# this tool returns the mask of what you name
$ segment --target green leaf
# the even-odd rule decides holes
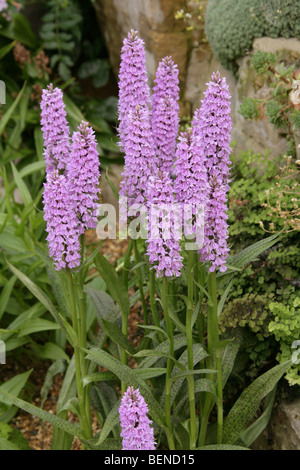
[[[42,359],[50,359],[54,361],[63,360],[69,362],[70,360],[69,358],[63,349],[56,344],[51,342],[46,342],[43,346],[33,345],[31,347],[34,352],[34,354],[38,357]]]
[[[58,72],[60,76],[65,82],[71,79],[71,72],[68,66],[62,61],[59,64],[58,68]]]
[[[272,413],[275,400],[276,396],[277,387],[275,386],[273,390],[268,394],[265,400],[266,401],[262,415],[257,419],[255,420],[253,424],[248,427],[241,435],[241,439],[246,446],[250,447],[253,442],[259,437],[264,430],[268,424]]]
[[[203,392],[207,393],[211,393],[215,398],[216,396],[216,390],[214,385],[211,380],[207,379],[200,379],[196,381],[195,380],[194,389],[195,394]],[[182,408],[185,407],[189,399],[189,396],[187,392],[180,400],[176,406],[176,407],[174,411],[174,415],[175,415],[179,414]]]
[[[103,381],[106,382],[110,380],[117,381],[119,381],[118,377],[114,374],[110,372],[97,372],[90,375],[84,377],[82,381],[84,386],[84,387],[91,383],[99,382]]]
[[[0,49],[0,60],[4,58],[6,54],[7,55],[10,52],[13,47],[14,49],[15,43],[16,45],[16,40],[15,40]]]
[[[107,369],[112,371],[114,374],[118,376],[121,381],[125,382],[128,386],[132,386],[139,389],[145,400],[149,408],[150,413],[154,421],[160,426],[164,428],[165,426],[165,419],[164,412],[153,396],[151,392],[142,379],[139,378],[134,370],[125,365],[104,351],[93,348],[89,350],[86,350],[87,358],[99,364]]]
[[[234,341],[229,342],[223,352],[222,357],[222,383],[224,388],[228,380],[233,369],[236,357],[242,343],[243,339],[243,330],[237,329],[234,334],[235,336]]]
[[[233,279],[228,285],[221,298],[218,304],[218,318],[221,315],[225,302],[228,296],[232,286],[233,282]]]
[[[103,319],[102,323],[107,334],[109,338],[113,341],[123,349],[127,351],[132,355],[136,353],[135,349],[128,340],[127,338],[116,324],[110,322]]]
[[[109,171],[107,166],[106,170],[105,177],[108,182],[117,201],[119,200],[119,193],[116,187],[109,177]]]
[[[51,301],[47,295],[35,284],[23,273],[16,268],[10,263],[7,260],[8,267],[21,281],[30,291],[46,308],[52,315],[57,322],[61,327],[65,333],[68,339],[71,341],[68,331],[65,326],[64,322]]]
[[[104,256],[99,252],[95,259],[95,264],[98,271],[104,280],[106,284],[111,296],[117,303],[126,317],[128,317],[130,310],[130,306],[128,293],[124,286],[123,282],[122,282],[114,268]]]
[[[62,279],[60,275],[54,268],[52,263],[46,256],[42,256],[44,260],[46,267],[47,274],[49,278],[53,292],[53,293],[58,304],[59,308],[61,312],[66,318],[70,316],[70,314],[67,300],[65,296],[65,293],[63,288]]]
[[[115,404],[108,415],[105,421],[102,429],[100,435],[98,442],[97,440],[97,445],[100,445],[108,436],[113,430],[116,426],[118,426],[120,422],[119,418],[119,414],[120,400],[115,403]]]
[[[180,372],[174,375],[170,378],[170,381],[175,381],[179,379],[188,377],[193,375],[204,374],[216,374],[217,372],[216,370],[208,369],[199,369],[197,370],[188,370]]]
[[[74,121],[76,128],[82,121],[86,121],[86,119],[82,113],[73,101],[65,94],[63,99],[65,104],[66,111],[70,119]]]
[[[42,400],[41,407],[42,409],[47,398],[47,396],[53,383],[53,379],[57,374],[64,373],[66,368],[66,363],[64,360],[60,359],[54,362],[48,369],[43,385],[41,391],[41,396]]]
[[[41,130],[39,127],[35,127],[34,132],[34,139],[36,152],[39,160],[45,165],[44,163],[43,150],[44,146],[43,135]]]
[[[148,357],[142,361],[139,365],[140,369],[143,369],[152,367],[157,361],[159,357],[159,354],[157,354],[157,355],[149,357]],[[176,351],[181,348],[185,346],[186,346],[186,335],[182,334],[181,334],[174,336],[174,351]],[[155,353],[160,353],[165,354],[168,356],[169,352],[169,340],[167,340],[162,343],[159,344],[153,351],[157,352]]]
[[[147,330],[155,331],[160,332],[167,338],[168,338],[168,336],[166,332],[161,328],[151,325],[146,325],[138,324],[137,322],[137,326],[140,328]]]
[[[193,344],[193,365],[195,369],[197,364],[208,356],[207,352],[205,350],[202,345],[198,344]],[[178,374],[183,370],[188,370],[188,352],[186,348],[185,351],[181,355],[178,360],[179,366],[175,367],[172,372],[172,377]],[[173,403],[183,384],[185,379],[184,377],[178,377],[176,381],[173,384],[171,391],[171,403]]]
[[[241,268],[255,260],[261,254],[265,251],[269,249],[278,242],[279,237],[280,233],[278,233],[257,242],[241,251],[241,252],[234,256],[230,256],[227,260],[227,264],[235,268]],[[226,275],[226,273],[219,273],[219,276]]]
[[[27,382],[29,377],[34,369],[32,369],[28,371],[18,375],[7,381],[0,386],[0,391],[6,392],[11,394],[16,397],[17,397]]]
[[[28,20],[25,16],[20,13],[14,16],[13,28],[14,32],[14,37],[23,44],[30,47],[31,48],[35,49],[37,46],[37,39],[34,33]]]
[[[97,336],[97,346],[102,348],[107,337],[107,335],[103,325],[103,319],[113,323],[121,316],[121,312],[119,306],[115,305],[113,300],[106,292],[96,289],[88,287],[85,287],[84,290],[91,298],[94,305],[96,314],[99,324],[101,328]]]
[[[0,138],[7,124],[11,118],[21,99],[26,89],[26,82],[25,82],[17,97],[14,101],[10,107],[5,113],[2,117],[0,121]]]
[[[291,361],[287,362],[283,363],[276,366],[258,378],[243,392],[230,411],[224,423],[224,443],[231,444],[235,444],[240,438],[243,431],[245,431],[247,424],[253,419],[262,399],[271,392],[284,373],[291,367]]]
[[[6,307],[11,295],[16,279],[17,279],[16,276],[12,276],[7,282],[4,287],[0,296],[0,321],[5,311]]]
[[[56,323],[54,323],[44,319],[37,318],[35,319],[31,319],[23,323],[22,326],[21,330],[19,334],[19,337],[23,337],[29,335],[33,333],[44,331],[49,331],[59,329],[60,327],[61,326]]]
[[[0,437],[0,450],[11,451],[18,450],[19,452],[20,448],[17,445],[10,441],[2,437]]]
[[[84,438],[80,429],[78,425],[72,424],[44,410],[16,397],[10,393],[8,393],[0,387],[0,399],[6,402],[11,403],[24,411],[43,420],[52,424],[53,425],[75,437],[77,437],[84,442]]]
[[[99,382],[91,388],[90,392],[91,399],[91,403],[95,411],[101,415],[104,418],[109,415],[110,412],[117,402],[119,403],[118,397],[115,388],[113,388],[109,385],[103,382]],[[119,435],[114,435],[114,437],[119,437],[120,433]]]

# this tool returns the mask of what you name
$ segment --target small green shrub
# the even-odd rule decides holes
[[[291,329],[288,341],[284,336],[283,317],[288,325],[290,317],[300,315],[296,313],[296,306],[300,303],[299,286],[300,260],[300,250],[298,242],[298,234],[296,230],[282,234],[280,242],[261,256],[259,260],[251,264],[232,280],[232,287],[222,314],[220,318],[220,328],[222,332],[235,331],[240,327],[246,328],[252,335],[252,345],[244,347],[243,354],[252,362],[252,366],[248,366],[250,375],[257,375],[257,369],[262,366],[264,362],[274,358],[277,353],[277,344],[281,351],[276,358],[283,363],[287,358],[291,359],[293,351],[291,347],[292,343],[300,337],[297,328]],[[278,231],[285,229],[285,219],[272,211],[269,206],[275,206],[279,195],[271,188],[276,188],[277,177],[286,163],[286,159],[271,160],[269,154],[261,155],[250,151],[242,154],[232,170],[232,181],[229,196],[229,233],[233,251],[237,252],[242,247],[262,237],[263,231],[262,225],[269,228],[273,226]],[[295,365],[286,377],[291,385],[299,382],[298,369]],[[291,207],[291,194],[282,192],[282,207]],[[285,185],[290,181],[286,178]]]
[[[300,312],[299,308],[300,304],[300,297],[294,294],[290,298],[288,306],[282,303],[274,302],[270,303],[269,308],[274,317],[274,321],[271,322],[269,326],[269,331],[275,335],[276,340],[280,342],[280,352],[277,358],[280,362],[283,362],[290,359],[293,351],[292,346],[295,340],[300,339]],[[290,385],[300,385],[300,365],[295,365],[287,372],[286,377]]]
[[[252,45],[254,38],[268,36],[274,38],[282,37],[289,38],[291,37],[300,38],[299,4],[293,0],[245,0],[241,1],[231,0],[210,0],[207,10],[206,17],[206,25],[205,32],[215,54],[225,68],[236,72],[238,67],[236,61],[237,58],[244,56],[252,49]]]

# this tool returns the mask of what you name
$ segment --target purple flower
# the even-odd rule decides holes
[[[219,266],[221,272],[226,270],[225,262],[229,252],[227,245],[228,232],[227,217],[226,194],[229,189],[229,177],[230,155],[231,151],[230,144],[231,123],[230,112],[230,96],[225,78],[221,78],[219,73],[212,74],[212,80],[208,84],[202,106],[195,119],[194,126],[200,140],[203,149],[210,187],[209,201],[207,206],[206,215],[205,242],[204,247],[200,251],[202,261],[209,261],[211,264],[210,271],[215,271]]]
[[[206,212],[205,241],[204,245],[200,251],[200,257],[201,261],[209,261],[211,265],[209,270],[212,272],[219,268],[221,272],[225,272],[227,268],[225,264],[229,251],[227,244],[228,235],[226,186],[222,181],[221,175],[211,177],[210,181],[211,193]]]
[[[138,37],[138,33],[132,30],[124,40],[121,55],[121,62],[119,74],[119,103],[118,107],[119,117],[119,127],[118,129],[122,148],[125,148],[125,137],[130,132],[128,118],[131,113],[135,112],[138,106],[146,107],[150,110],[150,89],[148,83],[145,54],[144,41]]]
[[[46,182],[44,185],[44,194],[43,198],[45,215],[44,218],[47,223],[47,229],[48,234],[47,239],[49,246],[49,255],[53,258],[56,270],[68,268],[72,269],[77,268],[80,264],[79,222],[76,212],[76,201],[71,197],[71,193],[69,187],[69,183],[65,175],[59,175],[58,170],[54,170],[52,173],[48,172]]]
[[[97,144],[93,130],[87,123],[83,122],[78,126],[78,131],[73,133],[72,140],[72,155],[68,167],[68,177],[71,196],[77,205],[77,212],[81,225],[82,233],[86,229],[91,228],[95,228],[97,224],[97,205],[100,191],[99,186],[100,171],[99,170],[99,155],[97,151]]]
[[[8,5],[6,0],[0,0],[0,12],[8,8]]]
[[[209,188],[207,170],[205,166],[204,157],[196,126],[180,135],[176,153],[175,174],[176,178],[174,182],[174,190],[177,202],[181,204],[186,212],[189,206],[189,217],[185,222],[185,235],[190,236],[198,230],[203,232],[203,220],[196,218],[200,216],[201,210],[205,210],[207,204],[209,192]],[[193,125],[196,118],[194,116]],[[190,225],[187,225],[188,220]]]
[[[154,432],[152,427],[150,427],[151,422],[147,416],[148,411],[148,407],[144,399],[141,395],[138,388],[136,391],[133,387],[129,387],[122,398],[119,410],[120,421],[122,430],[121,435],[123,439],[122,444],[123,450],[155,450]]]
[[[182,268],[182,257],[180,254],[181,249],[179,241],[181,237],[181,227],[182,215],[181,206],[176,204],[174,196],[171,178],[167,172],[162,173],[158,171],[158,174],[150,178],[148,190],[148,204],[150,208],[149,234],[147,244],[147,253],[150,263],[156,271],[157,277],[165,276],[169,277],[176,276],[180,276],[180,272]]]
[[[144,204],[146,196],[149,179],[152,173],[154,166],[154,152],[150,126],[149,112],[148,108],[138,106],[126,116],[128,120],[127,126],[128,132],[124,141],[125,158],[125,162],[120,189],[120,195],[128,197],[128,206],[135,204]]]
[[[51,83],[46,90],[45,88],[42,93],[41,110],[41,120],[44,142],[44,155],[47,171],[51,171],[54,169],[65,170],[68,164],[70,157],[70,133],[66,117],[65,106],[63,100],[63,92],[58,88],[53,89],[53,85]]]
[[[229,88],[225,78],[221,78],[219,72],[212,74],[212,79],[208,84],[202,106],[196,113],[193,123],[195,130],[198,135],[203,149],[206,166],[210,175],[216,173],[222,175],[223,182],[229,190],[229,173],[231,148],[230,145],[232,124],[230,114],[230,97]]]
[[[156,74],[155,85],[153,88],[152,103],[152,130],[156,155],[158,160],[156,165],[163,171],[171,172],[173,168],[175,157],[176,139],[178,134],[179,122],[179,90],[178,67],[174,63],[171,57],[165,57],[159,64]]]

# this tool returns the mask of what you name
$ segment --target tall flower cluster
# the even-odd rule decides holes
[[[65,175],[60,175],[57,169],[47,175],[47,180],[44,186],[44,194],[43,198],[44,204],[44,218],[47,223],[47,230],[48,234],[47,239],[49,246],[49,254],[54,259],[54,263],[57,270],[65,269],[67,267],[71,269],[78,267],[80,264],[80,246],[79,239],[78,220],[76,210],[76,201],[71,197],[71,193],[69,189],[69,182]]]
[[[176,153],[175,174],[176,178],[174,184],[174,189],[177,202],[190,207],[190,225],[185,227],[186,235],[189,236],[196,233],[197,229],[202,230],[202,221],[197,220],[197,216],[199,216],[200,208],[205,208],[208,200],[209,188],[207,170],[205,166],[203,153],[198,135],[194,127],[186,132],[181,133],[179,139]]]
[[[175,201],[183,207],[189,206],[188,235],[195,236],[198,241],[197,230],[203,232],[203,216],[198,225],[197,218],[203,206],[205,210],[204,244],[200,250],[201,260],[210,262],[210,270],[227,270],[225,265],[228,254],[227,242],[228,234],[226,207],[227,193],[229,188],[230,144],[231,121],[230,116],[230,95],[225,78],[221,78],[219,73],[213,74],[200,109],[195,112],[191,128],[186,132],[181,133],[176,144],[179,124],[179,104],[178,69],[170,57],[166,57],[160,61],[156,74],[152,97],[148,86],[144,44],[135,31],[131,31],[124,41],[121,58],[119,93],[119,132],[122,148],[125,154],[125,164],[120,194],[127,197],[129,206],[135,203],[145,204],[149,207],[154,204],[171,204]],[[180,247],[176,238],[164,241],[161,224],[155,237],[150,234],[148,242],[148,252],[150,263],[154,265],[158,276],[167,275],[179,275],[181,267]],[[174,173],[175,181],[169,176]]]
[[[70,190],[77,205],[77,210],[82,232],[90,228],[95,228],[97,224],[97,208],[99,189],[99,180],[100,176],[99,165],[99,156],[97,150],[97,144],[93,130],[86,122],[82,122],[78,127],[78,131],[74,133],[72,137],[71,156],[70,162],[68,168],[68,177],[70,184]]]
[[[137,110],[137,107],[143,107],[150,108],[150,89],[148,83],[145,54],[144,41],[138,37],[138,33],[133,30],[128,33],[128,37],[124,39],[123,46],[121,52],[121,61],[119,75],[119,103],[118,107],[119,121],[119,126],[118,130],[122,147],[124,148],[126,135],[130,133],[128,117]]]
[[[47,172],[57,168],[59,170],[66,170],[70,156],[70,133],[68,123],[66,117],[66,112],[63,100],[63,92],[58,88],[54,88],[51,83],[47,88],[43,90],[41,105],[41,123],[44,141],[44,155]]]
[[[121,62],[119,76],[119,132],[121,147],[125,154],[125,162],[121,185],[120,195],[128,198],[128,205],[137,204],[145,203],[145,193],[148,180],[154,165],[154,148],[151,130],[150,115],[150,89],[148,83],[145,54],[144,42],[138,37],[137,32],[132,30],[124,41],[121,53]]]
[[[167,171],[163,173],[159,172],[150,178],[148,190],[148,201],[150,209],[149,234],[147,245],[147,253],[149,260],[156,272],[157,277],[166,276],[166,277],[179,276],[182,268],[182,257],[180,254],[181,249],[179,241],[181,233],[181,217],[182,213],[181,208],[175,204],[175,200],[173,192],[172,181]]]
[[[129,113],[127,126],[128,132],[124,140],[125,162],[120,189],[120,195],[128,197],[128,206],[135,204],[144,204],[145,200],[149,178],[154,170],[154,152],[149,119],[149,112],[148,108],[137,106],[136,109]]]
[[[157,166],[163,171],[171,172],[174,166],[176,141],[179,125],[179,90],[178,67],[174,63],[171,57],[165,57],[159,64],[156,74],[155,83],[153,88],[152,103],[152,130],[157,161]]]
[[[151,422],[147,416],[148,411],[148,407],[138,388],[136,391],[133,387],[129,387],[122,398],[119,410],[120,421],[122,430],[121,437],[123,438],[122,445],[123,450],[155,450],[154,432],[152,427],[150,427]]]
[[[206,212],[205,244],[200,253],[202,261],[210,261],[211,265],[210,271],[214,271],[219,267],[221,272],[226,270],[225,262],[229,252],[227,245],[228,231],[226,207],[227,196],[226,195],[229,189],[230,143],[231,124],[230,111],[230,95],[227,83],[225,78],[221,78],[219,73],[214,73],[208,85],[202,105],[194,125],[195,130],[199,136],[204,154],[206,167],[208,172],[210,187],[209,201]]]
[[[44,154],[46,166],[46,182],[44,186],[44,209],[47,225],[49,253],[57,270],[78,268],[80,266],[81,256],[80,235],[84,233],[86,228],[92,228],[96,226],[99,177],[99,162],[95,137],[92,129],[84,122],[78,127],[78,131],[73,134],[71,144],[68,124],[61,90],[50,85],[43,92],[43,96],[41,104],[41,121],[44,139]]]

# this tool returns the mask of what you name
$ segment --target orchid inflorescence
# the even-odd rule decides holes
[[[144,43],[135,31],[131,31],[123,43],[119,80],[119,118],[118,131],[121,149],[124,153],[125,163],[120,186],[120,196],[126,198],[129,208],[145,206],[149,211],[146,253],[151,267],[157,278],[163,278],[162,301],[170,347],[166,372],[166,384],[170,383],[173,364],[173,329],[168,312],[168,289],[167,278],[180,277],[184,260],[183,248],[178,233],[176,208],[187,205],[192,208],[190,215],[189,236],[195,237],[200,228],[196,214],[198,206],[203,206],[205,215],[204,232],[204,242],[198,249],[197,258],[203,263],[208,263],[210,273],[210,292],[214,307],[214,321],[216,326],[216,270],[225,271],[228,252],[227,242],[228,234],[226,204],[229,187],[230,145],[231,120],[230,115],[230,96],[225,78],[221,78],[219,73],[213,74],[200,108],[195,111],[190,128],[179,134],[179,87],[178,68],[170,57],[163,58],[158,65],[152,95],[148,81]],[[99,195],[99,158],[94,130],[83,121],[71,137],[61,90],[50,85],[43,92],[41,106],[41,121],[45,147],[46,181],[44,191],[44,208],[47,225],[49,253],[57,270],[65,270],[69,283],[70,305],[73,310],[73,329],[78,330],[76,298],[73,303],[72,273],[80,268],[82,255],[82,237],[87,229],[97,227],[97,207]],[[153,427],[147,415],[148,408],[139,391],[130,386],[127,390],[121,382],[123,396],[119,410],[124,450],[155,450]],[[193,296],[193,270],[197,266],[188,254],[188,301],[186,329],[189,369],[193,368],[192,310]],[[83,333],[78,332],[82,348],[77,359],[80,405],[84,410],[88,389],[82,390],[82,378],[86,370],[83,353],[86,343]],[[189,393],[191,437],[191,448],[196,446],[193,380],[192,374],[189,378]],[[170,397],[170,385],[165,397],[168,443],[173,449]],[[218,388],[218,433],[222,428],[222,390]],[[209,326],[208,336],[218,345],[217,329]],[[122,333],[127,332],[128,320],[123,310],[122,317]],[[143,287],[140,282],[140,293],[145,315],[146,306],[143,296]],[[89,420],[81,418],[88,435],[90,428]],[[156,329],[161,328],[153,307],[153,313]],[[221,384],[221,365],[218,361],[218,384]],[[81,326],[86,323],[80,303]],[[127,354],[124,349],[121,362],[126,366]],[[164,211],[167,206],[176,207],[174,212]],[[170,228],[170,236],[165,238],[165,228]],[[83,283],[78,298],[82,298]],[[137,245],[134,253],[138,255]],[[205,432],[200,439],[205,439]]]

